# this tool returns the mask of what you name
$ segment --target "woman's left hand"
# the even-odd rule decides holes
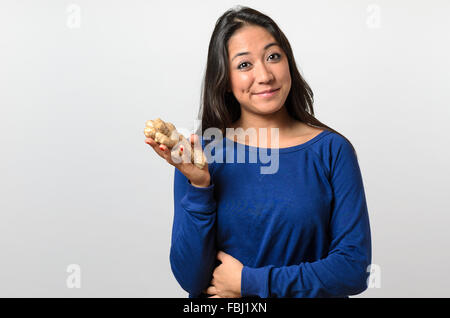
[[[241,297],[241,276],[243,267],[242,263],[230,255],[220,250],[217,255],[217,259],[222,263],[216,267],[213,273],[213,278],[210,284],[212,285],[206,289],[205,294],[214,295],[208,298],[237,298]]]

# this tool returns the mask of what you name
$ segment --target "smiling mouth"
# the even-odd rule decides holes
[[[276,89],[268,92],[253,94],[256,96],[263,98],[270,98],[276,95],[280,89],[279,87],[278,89]]]
[[[277,89],[272,90],[260,93],[254,93],[255,95],[259,95],[270,94],[274,92],[279,90],[281,88],[277,88]]]

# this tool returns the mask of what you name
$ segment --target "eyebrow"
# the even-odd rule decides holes
[[[233,57],[231,61],[233,61],[236,57],[249,54],[251,52],[242,52],[238,53]],[[279,46],[280,45],[276,42],[274,42],[267,44],[264,48],[264,50],[266,50],[270,47],[275,45]]]

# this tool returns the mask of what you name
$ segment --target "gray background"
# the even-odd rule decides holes
[[[0,1],[0,7],[0,277],[0,297],[187,297],[171,273],[169,262],[170,239],[173,215],[173,168],[160,158],[144,142],[143,128],[146,120],[160,117],[173,123],[187,134],[195,128],[200,96],[200,85],[205,67],[208,43],[217,18],[235,4],[248,5],[271,16],[286,34],[293,48],[298,66],[315,93],[316,116],[351,140],[357,150],[364,181],[372,228],[373,262],[379,266],[380,288],[371,288],[356,297],[449,297],[450,278],[448,184],[450,135],[448,131],[450,86],[449,1],[259,1],[105,1],[75,1],[81,10],[79,27],[73,27],[69,1]],[[71,263],[81,266],[81,288],[67,288],[67,269]]]

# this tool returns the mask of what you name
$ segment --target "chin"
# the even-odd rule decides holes
[[[264,112],[269,112],[271,113],[279,111],[282,108],[283,104],[278,103],[280,102],[271,101],[270,102],[264,103],[260,103],[254,106],[255,109]]]

